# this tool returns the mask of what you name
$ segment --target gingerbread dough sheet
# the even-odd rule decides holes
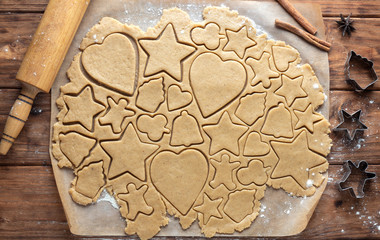
[[[144,240],[157,234],[169,236],[205,234],[208,238],[218,234],[262,235],[271,236],[296,234],[304,228],[326,184],[327,157],[330,147],[329,124],[318,108],[327,98],[317,77],[328,77],[328,70],[316,75],[310,64],[324,65],[322,53],[314,49],[304,56],[315,54],[303,62],[298,51],[282,41],[271,39],[273,35],[260,33],[260,26],[246,17],[250,17],[249,9],[254,9],[259,5],[268,10],[271,4],[250,2],[229,2],[229,7],[210,7],[204,3],[193,5],[180,4],[176,9],[171,3],[150,4],[147,11],[158,12],[156,22],[145,23],[128,19],[130,10],[139,7],[125,2],[126,19],[105,17],[82,36],[83,26],[94,22],[87,17],[82,25],[58,77],[61,92],[53,91],[59,110],[54,109],[57,117],[52,132],[52,162],[57,183],[71,230],[74,234],[93,235],[111,235],[136,234]],[[94,0],[87,14],[93,14],[101,4]],[[112,4],[107,10],[111,12],[118,4]],[[197,11],[204,18],[193,17]],[[70,81],[64,80],[64,69]],[[289,225],[282,222],[289,217]]]

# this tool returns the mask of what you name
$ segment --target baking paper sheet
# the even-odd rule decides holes
[[[68,79],[66,73],[74,57],[79,51],[80,42],[91,27],[95,25],[101,18],[106,16],[115,18],[121,22],[136,25],[145,30],[149,27],[153,27],[160,17],[164,8],[177,7],[187,12],[194,21],[201,21],[204,7],[209,6],[224,6],[237,11],[242,15],[251,19],[255,23],[258,36],[265,32],[269,39],[281,40],[297,48],[300,53],[304,63],[309,63],[313,68],[324,89],[326,96],[326,101],[319,111],[328,119],[329,68],[328,61],[328,54],[307,43],[293,34],[274,28],[274,22],[276,18],[299,26],[277,3],[244,1],[153,1],[119,0],[92,0],[54,83],[51,92],[52,99],[51,128],[55,122],[58,111],[55,102],[60,93],[59,87],[67,83]],[[322,185],[312,197],[304,198],[291,197],[285,191],[266,188],[265,197],[261,200],[262,206],[262,211],[250,227],[242,232],[232,234],[238,236],[281,236],[297,234],[305,228],[327,184],[327,174],[325,174],[326,179]],[[57,162],[51,154],[51,159],[56,182],[71,232],[78,235],[101,236],[124,235],[125,221],[120,214],[115,200],[104,191],[97,203],[84,207],[73,202],[68,192],[72,180],[74,176],[71,169],[61,169],[57,166]],[[324,25],[319,5],[311,4],[295,4],[296,8],[318,29],[318,37],[324,39]],[[202,236],[198,225],[195,221],[190,228],[184,231],[176,219],[170,217],[170,223],[159,232],[158,236]]]

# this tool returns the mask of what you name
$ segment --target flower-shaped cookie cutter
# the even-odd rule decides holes
[[[338,183],[339,190],[342,191],[349,190],[350,194],[354,197],[357,198],[361,198],[365,197],[364,188],[366,181],[376,178],[376,174],[371,172],[367,172],[366,170],[368,166],[367,162],[363,160],[358,163],[358,165],[357,165],[350,160],[346,161],[345,161],[343,166],[345,171],[344,174],[343,178]],[[358,169],[361,173],[360,179],[359,183],[357,187],[357,193],[355,193],[353,186],[343,187],[343,185],[350,177],[353,171],[351,170],[354,168]]]
[[[352,50],[351,50],[348,55],[345,65],[345,70],[344,70],[346,78],[346,82],[352,86],[357,92],[362,92],[366,90],[377,82],[378,78],[373,66],[373,62],[362,56],[357,54]],[[357,80],[353,79],[350,73],[351,62],[355,60],[361,62],[365,65],[369,73],[371,80],[369,84],[365,86],[361,86],[357,81]]]
[[[361,116],[361,110],[362,109],[358,110],[352,114],[350,114],[344,110],[343,109],[339,111],[339,117],[341,122],[334,128],[333,127],[333,131],[345,131],[348,137],[351,141],[354,139],[357,132],[358,131],[363,131],[368,129],[368,127],[360,120]],[[347,121],[357,122],[356,123],[360,126],[356,128],[351,132],[347,127],[343,127],[343,124]]]

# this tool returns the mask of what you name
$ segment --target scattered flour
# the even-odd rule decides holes
[[[98,202],[109,202],[113,208],[118,209],[119,209],[119,207],[114,197],[109,194],[106,190],[103,190],[103,191],[100,195],[97,201]]]
[[[306,183],[306,186],[309,188],[313,186],[314,181],[310,179],[308,179]]]

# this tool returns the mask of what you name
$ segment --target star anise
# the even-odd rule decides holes
[[[343,29],[342,35],[345,36],[346,33],[350,36],[352,32],[356,30],[352,25],[352,23],[355,21],[350,19],[352,13],[345,19],[341,13],[340,16],[341,20],[335,22],[339,25],[339,29]]]

